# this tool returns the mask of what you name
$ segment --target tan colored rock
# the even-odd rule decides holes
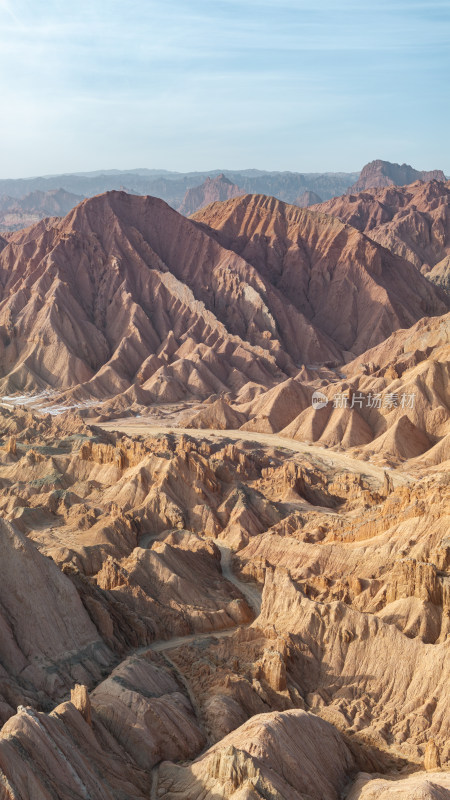
[[[45,385],[64,394],[65,404],[88,407],[86,403],[114,398],[115,408],[175,401],[188,397],[204,399],[215,393],[238,392],[250,381],[271,388],[298,373],[298,364],[339,363],[380,343],[396,329],[411,326],[425,314],[436,315],[448,310],[446,299],[408,262],[334,218],[260,195],[246,195],[208,206],[188,220],[158,199],[111,192],[84,200],[63,219],[41,223],[10,239],[0,252],[0,267],[9,278],[4,287],[8,293],[0,318],[8,333],[8,372],[0,380],[3,392],[36,391]]]
[[[0,659],[16,699],[16,705],[28,701],[30,689],[34,687],[34,697],[58,700],[65,696],[75,680],[92,684],[114,657],[99,635],[69,578],[63,574],[51,560],[44,557],[30,541],[5,521],[0,521],[0,559],[2,566],[2,579],[0,583],[0,626],[2,633],[0,640]]]
[[[358,776],[352,788],[347,796],[347,800],[417,800],[446,800],[450,795],[450,776],[441,772],[430,773],[416,772],[410,775],[388,777],[374,777],[365,773]]]
[[[88,724],[92,726],[91,715],[91,705],[88,690],[86,686],[78,684],[77,683],[71,691],[70,701],[81,713]]]
[[[185,423],[186,427],[199,428],[208,428],[222,430],[240,428],[246,420],[245,415],[237,411],[222,399],[218,399],[195,414]]]
[[[420,283],[420,293],[428,294],[423,278],[411,264],[396,256],[386,258],[386,251],[352,228],[323,213],[284,204],[278,200],[259,195],[247,195],[221,204],[214,204],[195,214],[194,219],[213,228],[221,244],[236,251],[266,278],[277,274],[276,287],[285,296],[284,315],[275,314],[280,331],[295,322],[294,309],[301,313],[326,335],[346,350],[358,354],[389,335],[387,331],[396,317],[399,321],[394,327],[410,327],[414,322],[408,312],[412,290],[407,281],[413,282],[415,291]],[[405,290],[401,290],[401,304],[391,295],[390,284],[395,274],[395,281],[405,280]],[[446,313],[446,303],[443,299],[442,311],[431,313]],[[316,359],[301,359],[306,364],[315,363]],[[378,297],[378,311],[371,305]],[[366,299],[372,307],[372,312],[368,312]],[[288,349],[295,359],[293,345]],[[422,307],[419,317],[427,313]],[[354,291],[349,291],[349,285],[354,286]]]
[[[140,766],[142,770],[149,771],[162,759],[187,760],[195,757],[204,747],[204,736],[184,687],[163,661],[158,661],[158,657],[150,653],[137,655],[124,660],[92,693],[91,700],[95,715],[126,752],[131,760]]]
[[[353,757],[334,727],[315,716],[299,710],[255,716],[204,754],[190,766],[178,766],[168,763],[161,764],[158,777],[158,791],[170,800],[182,796],[197,799],[212,800],[273,797],[277,800],[301,800],[306,794],[313,800],[338,800],[339,794],[354,767]]]
[[[277,571],[266,573],[262,609],[257,625],[270,629],[274,627],[278,635],[300,637],[303,646],[298,651],[294,648],[291,655],[296,660],[295,675],[301,676],[301,686],[311,707],[327,719],[336,720],[342,712],[345,720],[352,720],[352,730],[363,732],[366,740],[387,744],[382,731],[389,725],[390,734],[398,752],[418,758],[420,750],[432,735],[438,747],[444,747],[450,722],[445,688],[450,667],[447,642],[432,645],[407,637],[391,624],[387,624],[373,615],[356,611],[343,602],[317,603],[306,598],[288,576]]]
[[[433,771],[440,768],[441,764],[439,750],[438,746],[434,740],[430,740],[427,744],[425,749],[424,764],[425,770],[429,771]]]
[[[12,455],[17,455],[17,450],[16,437],[14,436],[10,436],[6,445],[6,452]]]
[[[114,800],[119,796],[148,800],[152,781],[126,755],[104,726],[97,721],[92,728],[70,702],[58,706],[48,715],[23,706],[0,730],[0,766],[1,784],[0,795],[3,800],[49,800],[55,796],[60,800],[70,800],[74,797],[89,797],[95,800]]]
[[[259,673],[275,691],[282,691],[286,689],[286,668],[282,654],[278,651],[274,650],[265,651],[259,666]]]

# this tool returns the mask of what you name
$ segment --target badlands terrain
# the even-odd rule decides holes
[[[249,189],[225,175],[186,197],[185,217],[161,199],[116,191],[86,199],[62,217],[50,215],[26,228],[0,234],[0,800],[349,800],[443,800],[450,797],[450,484],[450,305],[448,263],[450,248],[449,187],[442,174],[389,173],[382,162],[374,162],[379,182],[307,209],[325,195],[318,185],[296,190],[297,205]],[[225,198],[197,210],[217,189]]]

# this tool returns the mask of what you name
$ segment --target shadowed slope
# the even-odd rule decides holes
[[[344,350],[358,354],[382,340],[399,327],[408,327],[424,315],[445,313],[446,302],[409,263],[393,255],[351,227],[320,213],[287,205],[273,198],[248,195],[222,204],[216,203],[197,213],[193,218],[214,232],[221,245],[233,250],[250,263],[285,297],[289,307],[293,306]]]

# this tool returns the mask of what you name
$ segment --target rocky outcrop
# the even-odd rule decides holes
[[[194,218],[206,230],[213,233],[221,244],[246,260],[267,280],[271,281],[285,297],[284,314],[290,318],[295,309],[343,349],[356,354],[371,347],[374,338],[386,339],[388,328],[409,327],[414,321],[410,314],[418,299],[417,291],[425,299],[429,292],[429,283],[404,260],[387,254],[386,250],[359,234],[356,230],[314,210],[302,209],[281,203],[274,198],[249,195],[229,201],[226,205],[213,205],[197,213]],[[280,330],[286,327],[285,319],[271,311]],[[448,301],[443,298],[438,313],[444,313]],[[315,363],[315,358],[303,359],[306,364]],[[424,316],[423,306],[417,316]],[[368,311],[367,302],[373,310]],[[302,336],[300,329],[296,336]]]
[[[255,431],[265,433],[275,433],[280,431],[284,428],[300,413],[311,406],[311,400],[312,390],[292,378],[279,384],[272,389],[262,394],[250,403],[239,405],[239,410],[245,414],[248,419],[242,426],[243,430]]]
[[[219,398],[209,405],[206,406],[189,418],[184,424],[189,428],[226,430],[227,429],[239,429],[246,421],[246,416],[235,409],[229,403],[224,400]]]
[[[287,575],[267,572],[262,609],[258,624],[263,627],[275,625],[278,635],[300,637],[302,648],[292,648],[291,674],[301,687],[309,706],[326,719],[340,725],[350,725],[353,731],[363,732],[366,740],[385,748],[395,742],[398,752],[421,759],[430,738],[434,738],[438,747],[444,748],[449,722],[443,688],[448,678],[449,667],[446,642],[434,645],[425,644],[418,639],[409,639],[393,625],[385,623],[375,616],[358,612],[339,601],[323,605],[307,599]],[[398,671],[399,659],[405,670]],[[450,756],[446,751],[445,760]]]
[[[448,290],[450,287],[449,280],[450,228],[450,183],[441,179],[424,182],[419,180],[405,187],[397,186],[375,189],[366,189],[358,194],[352,194],[331,200],[318,206],[321,211],[336,217],[362,231],[372,239],[412,263],[426,275],[428,279]]]
[[[89,797],[93,800],[115,800],[120,797],[144,800],[150,796],[151,780],[128,756],[99,720],[95,720],[92,728],[77,708],[70,701],[58,706],[48,715],[37,711],[30,707],[23,707],[5,724],[0,732],[0,795],[3,800],[47,800],[56,797],[60,800],[70,800],[75,797]]]
[[[91,701],[95,719],[101,721],[110,734],[123,748],[129,758],[143,770],[149,771],[164,758],[174,760],[188,760],[194,758],[204,747],[205,739],[183,685],[175,677],[158,657],[149,652],[145,655],[131,657],[125,660],[92,692]]]
[[[0,655],[5,683],[0,690],[3,721],[12,714],[16,706],[32,699],[38,703],[47,703],[51,700],[60,700],[68,691],[73,682],[81,680],[90,686],[101,674],[102,670],[112,662],[113,656],[93,624],[71,582],[52,561],[41,555],[31,542],[3,519],[0,523],[0,557],[2,565],[2,580],[0,584],[0,625],[2,632],[0,643]]]
[[[441,764],[440,759],[439,749],[436,744],[435,740],[430,740],[427,745],[425,750],[424,763],[425,770],[429,771],[433,771],[440,768]]]
[[[418,180],[427,181],[433,180],[446,181],[445,176],[442,170],[419,171],[406,164],[401,165],[381,160],[376,160],[365,165],[361,171],[358,181],[347,190],[347,194],[353,194],[357,192],[364,191],[373,187],[377,188],[389,186],[402,186],[413,183]]]
[[[76,684],[71,691],[70,700],[75,707],[82,715],[88,724],[92,726],[91,709],[91,704],[87,686]]]
[[[12,436],[10,436],[6,445],[6,452],[14,456],[18,455],[17,454],[17,447],[16,438],[13,434]]]
[[[450,795],[450,776],[441,772],[427,773],[420,772],[411,775],[388,778],[375,777],[365,774],[358,776],[353,787],[347,796],[347,800],[409,800],[413,798],[420,798],[420,800],[446,800]]]
[[[341,738],[332,726],[313,715],[298,710],[281,713],[258,715],[216,745],[187,768],[165,763],[161,765],[158,777],[158,791],[170,800],[183,795],[192,799],[219,800],[245,798],[253,799],[270,797],[276,800],[300,800],[306,795],[313,800],[337,800],[339,795],[354,767],[353,757]]]

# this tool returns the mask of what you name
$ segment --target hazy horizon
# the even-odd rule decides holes
[[[0,175],[0,180],[28,180],[53,178],[61,176],[92,176],[96,175],[145,173],[148,172],[150,177],[153,172],[157,177],[159,174],[178,175],[199,175],[217,173],[246,173],[255,172],[259,173],[300,174],[359,174],[363,165],[359,169],[347,170],[316,170],[312,171],[302,170],[293,170],[289,169],[283,170],[271,170],[260,167],[251,167],[223,168],[213,167],[209,169],[179,170],[174,170],[163,167],[130,167],[118,168],[112,167],[98,168],[90,170],[82,170],[57,172],[49,173],[39,173],[16,176],[4,176]]]
[[[450,174],[448,144],[449,104],[445,102],[449,63],[450,3],[446,0],[345,1],[338,7],[330,0],[240,0],[218,0],[212,5],[204,0],[131,2],[126,7],[117,0],[50,1],[41,7],[26,0],[0,0],[0,84],[4,111],[0,136],[0,178],[9,179],[93,171],[147,168],[181,172],[251,169],[299,172],[356,172],[374,158],[409,164],[420,170],[442,169]],[[145,166],[129,168],[130,161]]]
[[[72,176],[88,177],[98,175],[98,176],[111,174],[128,175],[148,172],[151,179],[152,173],[157,177],[161,175],[176,175],[185,176],[198,174],[200,176],[215,173],[255,173],[309,175],[331,174],[358,175],[365,165],[361,165],[360,169],[348,170],[328,170],[324,171],[290,170],[268,170],[258,167],[219,168],[188,170],[184,171],[153,167],[133,167],[120,169],[112,167],[102,169],[70,171],[51,173],[17,176],[0,176],[0,180],[10,180],[14,181],[24,180],[29,181],[39,179],[49,179],[57,177]],[[422,170],[416,164],[410,164],[414,169]],[[379,160],[375,158],[370,161]],[[429,168],[425,167],[424,171]]]

